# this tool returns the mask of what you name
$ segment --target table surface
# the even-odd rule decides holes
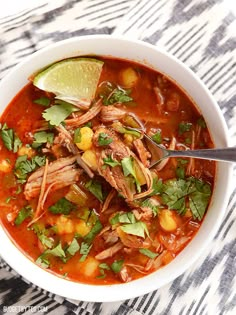
[[[41,0],[36,1],[26,0],[8,0],[0,10],[0,80],[16,64],[35,51],[48,45],[53,42],[74,36],[89,34],[114,34],[144,40],[168,51],[189,66],[203,81],[216,99],[228,125],[231,145],[236,145],[236,99],[235,94],[236,78],[235,74],[236,62],[236,17],[236,5],[234,0],[219,1],[215,0],[110,0],[55,0],[51,1]],[[214,239],[200,259],[182,275],[172,282],[156,291],[134,299],[113,303],[90,303],[65,299],[43,290],[28,282],[16,273],[7,263],[0,259],[0,314],[30,314],[34,312],[38,314],[94,314],[109,315],[113,314],[146,315],[171,315],[236,314],[236,192],[235,185],[232,185],[232,192],[224,219]],[[236,174],[234,169],[234,184]]]

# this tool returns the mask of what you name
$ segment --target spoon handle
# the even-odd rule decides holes
[[[207,159],[219,161],[234,162],[236,162],[236,147],[230,147],[228,148],[216,149],[212,149],[192,150],[181,151],[173,150],[167,150],[169,154],[168,153],[169,158],[170,156],[175,157],[179,156],[182,157],[193,157],[201,159]]]

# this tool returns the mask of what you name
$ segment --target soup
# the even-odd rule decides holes
[[[76,99],[71,95],[55,95],[52,91],[38,88],[33,76],[28,83],[13,99],[1,117],[0,148],[0,183],[1,223],[20,250],[39,266],[59,276],[75,281],[92,284],[111,284],[131,281],[153,272],[172,261],[187,245],[199,230],[210,201],[214,184],[215,170],[215,162],[188,158],[167,158],[156,164],[153,163],[155,156],[154,147],[147,142],[144,134],[149,136],[153,141],[167,148],[180,150],[212,148],[213,144],[205,122],[191,99],[173,82],[162,74],[145,66],[125,60],[97,57],[84,57],[85,62],[100,62],[101,68],[93,97]],[[68,86],[75,84],[67,81]]]

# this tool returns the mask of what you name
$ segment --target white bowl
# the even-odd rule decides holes
[[[41,68],[58,60],[74,56],[93,54],[97,55],[118,57],[136,61],[147,65],[165,74],[177,82],[195,102],[205,119],[216,147],[224,147],[228,145],[226,124],[218,106],[207,89],[194,73],[174,57],[163,51],[147,43],[103,35],[96,35],[74,38],[56,43],[31,55],[11,71],[2,81],[0,85],[0,112],[2,112],[12,99],[23,86],[27,84],[27,78]],[[10,266],[25,278],[44,289],[68,298],[86,301],[101,302],[116,301],[136,297],[155,290],[173,280],[185,271],[193,262],[197,260],[203,251],[212,239],[218,228],[225,212],[229,197],[230,177],[232,172],[231,165],[222,162],[217,165],[215,186],[211,203],[203,223],[198,233],[186,248],[169,264],[157,271],[145,277],[128,283],[103,286],[83,284],[69,281],[58,277],[40,268],[26,257],[11,241],[4,229],[0,225],[0,254]]]

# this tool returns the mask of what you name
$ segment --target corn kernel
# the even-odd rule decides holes
[[[75,231],[80,235],[83,237],[84,236],[90,232],[91,228],[92,227],[88,226],[84,220],[81,220],[75,224]]]
[[[96,171],[98,168],[98,166],[95,152],[92,150],[87,150],[82,154],[82,158],[85,163],[93,170]]]
[[[27,155],[30,158],[34,156],[35,156],[36,153],[35,150],[30,147],[24,146],[23,146],[19,148],[17,153],[18,153],[19,156]]]
[[[82,127],[80,130],[81,137],[80,142],[77,142],[76,144],[79,149],[85,151],[91,149],[92,145],[92,141],[93,135],[94,134],[92,129],[88,127]]]

